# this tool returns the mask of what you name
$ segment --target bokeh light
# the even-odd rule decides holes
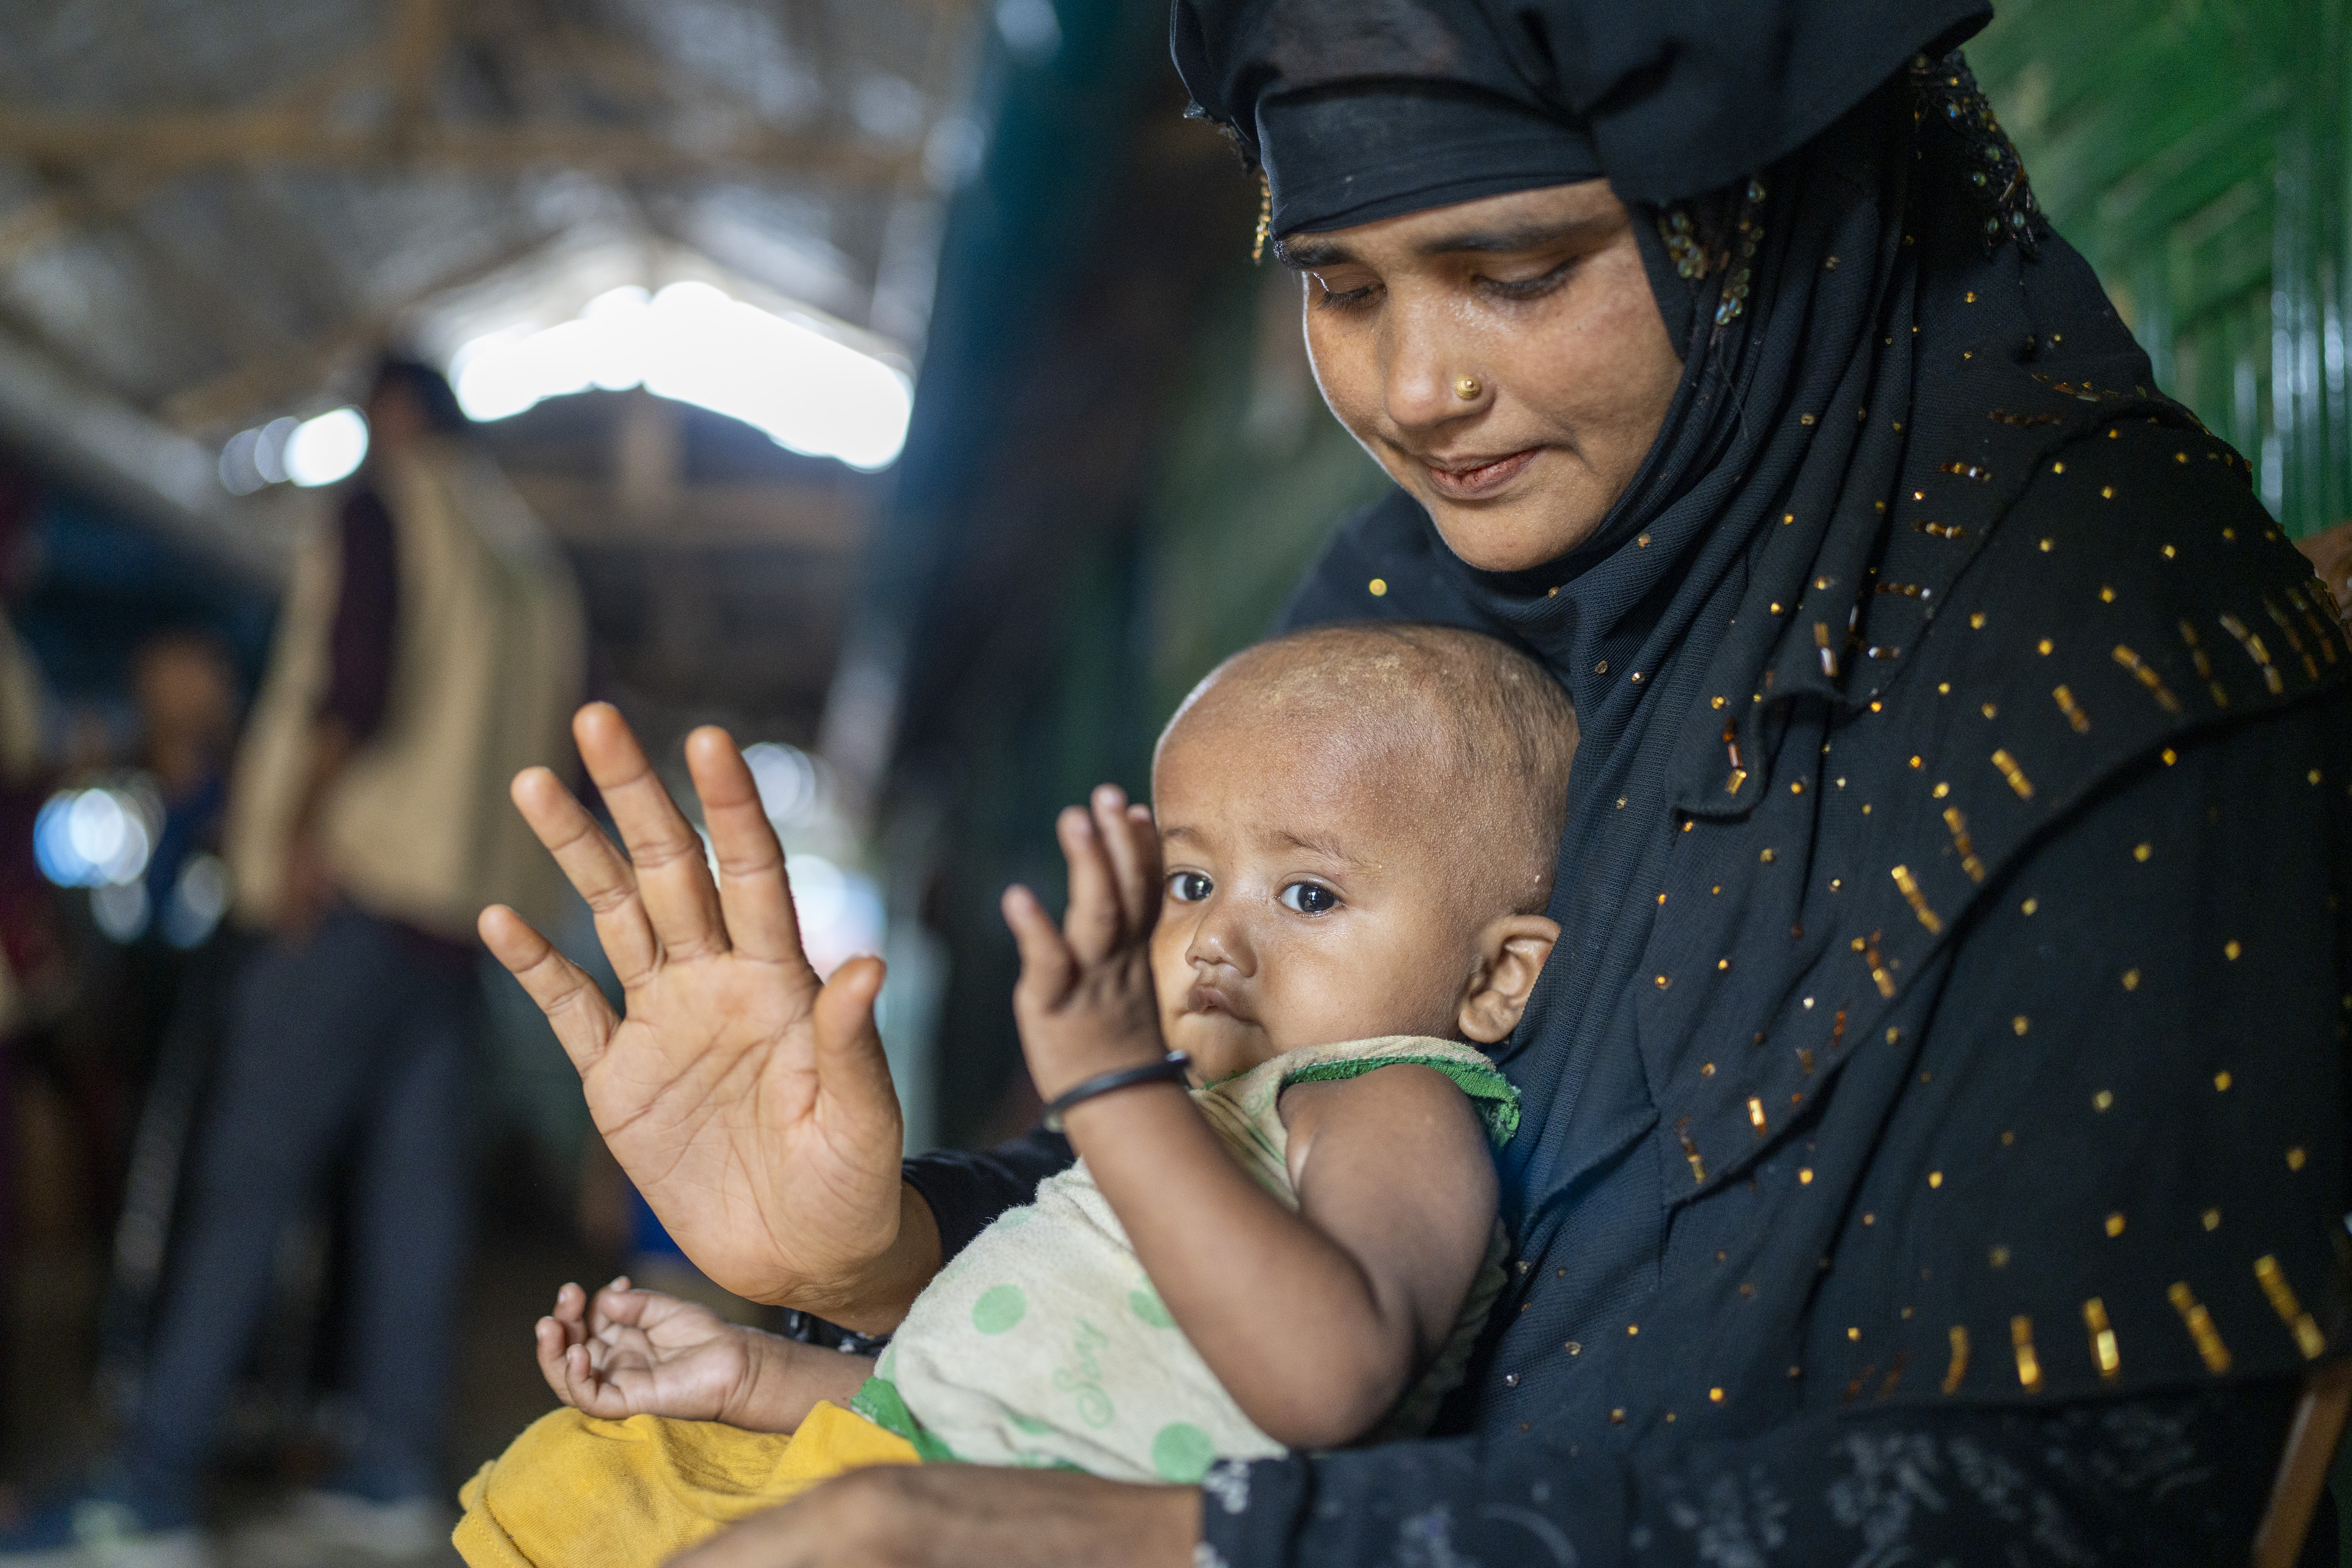
[[[314,488],[337,482],[357,469],[369,447],[367,422],[358,409],[345,405],[305,421],[285,416],[237,433],[225,443],[217,464],[220,481],[232,494],[244,496],[289,480],[299,487]]]
[[[871,471],[889,466],[903,447],[911,405],[911,384],[899,370],[802,323],[745,303],[705,282],[679,282],[652,295],[635,286],[611,290],[591,301],[575,320],[536,331],[491,334],[464,345],[450,362],[454,387],[467,416],[481,422],[510,417],[550,397],[640,385],[657,395],[703,407],[750,423],[786,448]]]
[[[126,787],[98,786],[60,792],[47,801],[37,816],[34,833],[36,859],[45,878],[58,886],[79,888],[126,886],[138,880],[146,868],[163,813],[149,793]]]
[[[314,488],[337,482],[357,469],[369,449],[369,432],[365,419],[357,408],[345,405],[297,425],[285,440],[282,461],[286,477],[298,487]]]
[[[200,946],[213,933],[228,909],[231,888],[227,868],[221,858],[205,852],[189,857],[163,908],[159,921],[162,935],[170,945],[184,951]]]

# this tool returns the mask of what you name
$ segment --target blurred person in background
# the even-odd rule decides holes
[[[347,1162],[352,1179],[351,1384],[362,1419],[359,1443],[341,1468],[247,1544],[256,1552],[398,1561],[438,1550],[447,1520],[441,1448],[466,1236],[464,1049],[475,952],[471,921],[486,900],[520,900],[547,912],[559,884],[505,796],[515,770],[564,754],[564,719],[583,693],[583,617],[570,573],[535,519],[474,443],[448,384],[428,365],[386,358],[367,398],[370,457],[299,559],[268,677],[228,786],[226,845],[237,918],[267,934],[236,984],[224,1048],[193,1146],[167,1287],[127,1433],[85,1481],[0,1532],[0,1563],[135,1560],[158,1565],[209,1562],[202,1492],[217,1431],[268,1301],[279,1235]]]
[[[7,847],[0,855],[0,1039],[16,1032],[26,1020],[28,1005],[24,987],[28,971],[45,971],[54,966],[56,945],[47,891],[33,861],[31,824],[42,798],[44,689],[37,667],[5,616],[0,616],[0,839]]]
[[[242,703],[230,650],[215,637],[197,628],[175,627],[144,639],[131,658],[131,689],[139,724],[138,766],[161,805],[160,825],[142,880],[143,913],[128,928],[127,970],[115,995],[102,1000],[116,1013],[118,1049],[133,1082],[144,1082],[152,1072],[161,1038],[177,1005],[190,953],[205,946],[219,930],[227,891],[221,851],[228,774]]]
[[[173,629],[148,639],[133,658],[132,693],[141,722],[142,763],[154,778],[164,806],[164,826],[148,868],[152,893],[167,899],[193,854],[216,845],[239,707],[236,671],[228,650],[216,637],[194,629]]]
[[[5,615],[0,615],[0,1279],[7,1278],[16,1255],[26,1173],[16,1090],[23,1037],[34,1020],[55,1010],[68,985],[51,898],[34,861],[32,829],[47,773],[43,750],[44,691],[38,670]]]
[[[229,883],[221,853],[229,770],[245,699],[235,658],[220,636],[199,626],[175,626],[144,637],[130,657],[130,687],[138,725],[134,771],[123,783],[152,807],[152,847],[137,881],[92,890],[92,912],[110,942],[86,952],[73,1011],[97,1037],[95,1056],[105,1090],[89,1120],[100,1212],[115,1215],[112,1261],[100,1312],[100,1385],[118,1392],[135,1386],[159,1286],[171,1214],[199,1096],[226,1030],[231,988],[251,941],[225,921]]]

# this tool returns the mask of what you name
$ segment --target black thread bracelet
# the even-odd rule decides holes
[[[1183,1051],[1170,1051],[1160,1061],[1105,1072],[1085,1079],[1055,1099],[1045,1108],[1044,1125],[1049,1131],[1062,1132],[1066,1111],[1083,1101],[1133,1086],[1158,1081],[1185,1082],[1191,1060]]]

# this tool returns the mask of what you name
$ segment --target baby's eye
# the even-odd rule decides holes
[[[1298,912],[1309,915],[1322,915],[1337,908],[1339,901],[1335,892],[1322,885],[1300,880],[1284,887],[1279,896],[1282,903]]]
[[[1205,900],[1213,890],[1213,885],[1210,878],[1196,871],[1180,871],[1171,875],[1168,881],[1168,895],[1179,902],[1192,902]]]

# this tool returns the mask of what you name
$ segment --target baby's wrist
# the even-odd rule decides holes
[[[1121,1140],[1164,1123],[1157,1120],[1171,1113],[1192,1115],[1182,1080],[1172,1079],[1146,1079],[1115,1091],[1084,1099],[1062,1111],[1059,1127],[1082,1156],[1104,1138]]]
[[[793,1409],[794,1360],[808,1349],[793,1341],[746,1326],[733,1325],[730,1327],[742,1352],[743,1364],[734,1387],[723,1401],[719,1421],[741,1429],[764,1432],[789,1432],[796,1426],[805,1409]]]
[[[1032,1061],[1032,1076],[1041,1099],[1048,1104],[1089,1080],[1105,1074],[1150,1065],[1163,1058],[1166,1051],[1157,1039],[1112,1046],[1095,1046],[1082,1050],[1036,1055]]]
[[[1077,1108],[1155,1085],[1188,1086],[1190,1059],[1181,1052],[1166,1052],[1083,1076],[1045,1099],[1044,1123],[1048,1131],[1062,1131],[1065,1118]]]

